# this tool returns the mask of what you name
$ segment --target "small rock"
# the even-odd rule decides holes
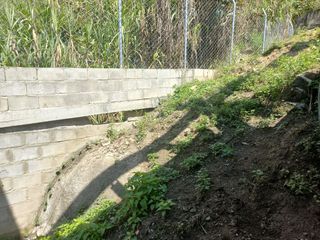
[[[182,210],[186,212],[189,211],[189,208],[184,206],[183,208],[182,206]]]
[[[230,225],[230,226],[234,226],[232,227],[236,226],[237,223],[235,219],[232,219]]]
[[[195,213],[196,211],[195,207],[194,209],[193,207],[190,211],[190,213]]]
[[[210,216],[206,217],[205,221],[206,220],[207,221],[211,221],[211,217]]]

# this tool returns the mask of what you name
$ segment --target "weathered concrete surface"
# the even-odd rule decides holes
[[[179,85],[184,82],[196,79],[201,80],[211,78],[216,74],[214,70],[197,69],[193,70],[139,69],[83,69],[61,68],[0,68],[0,128],[60,120],[76,118],[97,114],[144,109],[157,107],[158,99],[164,97],[173,92],[175,86]]]
[[[105,196],[108,199],[119,202],[124,191],[123,188],[129,178],[137,171],[146,171],[148,164],[140,160],[145,160],[143,153],[137,154],[130,158],[130,161],[125,158],[139,150],[129,139],[121,144],[117,143],[117,147],[107,144],[103,148],[103,144],[87,152],[68,169],[59,175],[44,199],[44,203],[39,211],[39,215],[37,220],[38,226],[35,231],[38,236],[44,235],[50,232],[55,225],[76,216],[80,209],[87,209],[91,203],[95,202],[97,194],[101,197]]]
[[[76,152],[89,142],[102,138],[105,134],[109,126],[105,125],[93,126],[95,125],[86,125],[82,126],[66,126],[35,130],[11,132],[0,134],[0,236],[5,234],[16,233],[20,230],[27,230],[34,225],[35,220],[35,216],[40,206],[49,183],[51,182],[62,165],[66,161]]]

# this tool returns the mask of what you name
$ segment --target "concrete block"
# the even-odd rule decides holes
[[[173,88],[175,86],[179,86],[180,84],[180,79],[178,78],[168,78],[166,79],[161,79],[160,82],[160,87],[165,88]]]
[[[23,229],[28,232],[29,231],[32,229],[35,219],[35,212],[30,212],[32,213],[25,214],[22,216],[17,216],[15,219],[16,225],[20,228],[18,229]]]
[[[88,71],[88,80],[105,80],[109,79],[109,69],[99,69],[89,68]]]
[[[79,93],[96,92],[100,90],[98,87],[97,82],[95,81],[75,81],[71,82],[64,82],[60,84],[57,84],[56,89],[56,93],[60,94],[69,93]]]
[[[41,203],[42,198],[43,199],[45,192],[47,188],[47,184],[43,184],[39,185],[29,186],[27,190],[27,196],[28,200],[30,200],[36,203]],[[41,204],[37,205],[39,207],[40,205]]]
[[[161,98],[166,96],[173,91],[173,89],[167,88],[160,88],[156,89],[153,89],[143,90],[144,94],[144,98],[148,99],[149,98]]]
[[[0,82],[3,81],[5,81],[5,69],[4,68],[0,68]]]
[[[67,152],[71,153],[70,152],[66,147],[66,142],[60,142],[58,143],[54,143],[44,146],[41,147],[42,157],[48,157],[55,156],[67,153]]]
[[[143,69],[127,69],[126,72],[127,72],[126,79],[141,79],[143,76]]]
[[[39,147],[24,147],[22,148],[18,148],[13,151],[13,155],[14,161],[21,161],[35,159],[39,158],[41,156],[41,152]]]
[[[51,158],[51,168],[47,170],[43,171],[40,172],[45,172],[54,170],[55,172],[59,169],[61,168],[62,164],[66,162],[66,161],[70,159],[70,156],[72,156],[72,154],[70,154],[71,150],[70,151],[68,154],[63,154],[55,156]]]
[[[13,161],[13,153],[12,151],[14,150],[10,149],[2,149],[4,150],[0,150],[0,166],[3,165],[8,164]]]
[[[67,95],[51,95],[49,96],[39,96],[39,104],[40,108],[46,108],[61,107],[65,106],[65,96]]]
[[[26,95],[26,84],[22,82],[0,82],[0,96],[13,96]]]
[[[0,112],[3,112],[8,111],[9,107],[8,109],[8,98],[6,97],[0,97]]]
[[[123,102],[119,102],[111,103],[109,106],[109,111],[111,112],[126,111],[143,109],[152,108],[156,107],[158,105],[158,101],[152,101],[154,100],[152,99],[145,99],[143,100],[136,100]],[[157,102],[157,104],[155,103]]]
[[[133,91],[129,91],[128,94],[128,100],[136,100],[143,99],[144,97],[144,95],[143,90],[131,90]]]
[[[137,89],[147,89],[152,88],[152,83],[151,79],[143,79],[135,81],[137,82]]]
[[[47,184],[51,183],[54,178],[55,178],[56,174],[55,175],[56,171],[55,170],[53,171],[49,171],[51,170],[44,172],[41,173],[41,183],[46,184]]]
[[[88,69],[84,68],[65,68],[64,71],[65,71],[66,79],[69,80],[88,80]]]
[[[165,79],[161,79],[157,78],[158,79],[150,79],[151,83],[151,88],[159,88],[161,84],[161,80],[162,81]]]
[[[136,90],[137,88],[137,81],[134,79],[131,79],[127,80],[123,80],[122,83],[122,88],[124,91],[129,90]]]
[[[5,193],[12,190],[13,188],[13,179],[11,178],[2,178],[4,179],[0,179],[0,190],[1,188],[4,193]]]
[[[159,88],[157,89],[153,89],[143,90],[144,94],[144,98],[148,99],[149,98],[155,98],[163,96],[160,94],[160,90]]]
[[[39,99],[40,108],[46,108],[63,107],[81,105],[85,105],[90,103],[92,96],[92,95],[84,93],[82,94],[66,94],[58,95],[44,96],[40,96]]]
[[[182,72],[181,70],[169,69],[159,69],[158,72],[158,77],[159,79],[174,78],[181,78]]]
[[[90,143],[90,140],[94,138],[91,137],[89,137],[85,139],[77,139],[70,141],[66,142],[65,147],[66,145],[66,149],[68,149],[68,152],[66,153],[73,153],[79,150],[85,146],[89,141]]]
[[[156,69],[144,69],[142,74],[142,76],[143,74],[142,79],[153,79],[158,78],[158,70]]]
[[[109,79],[113,80],[122,79],[126,79],[127,73],[125,69],[109,69]]]
[[[66,73],[63,68],[38,68],[38,80],[41,81],[61,81],[66,80],[67,76]]]
[[[26,144],[31,146],[32,145],[36,145],[48,143],[52,141],[53,139],[53,132],[49,131],[35,131],[33,132],[29,132],[25,134],[25,138]]]
[[[194,78],[198,80],[203,80],[205,76],[204,70],[202,69],[194,69]]]
[[[94,97],[94,94],[82,93],[84,94],[72,94],[64,96],[64,105],[67,106],[87,105],[88,104],[91,102],[92,97]]]
[[[60,85],[55,83],[38,82],[36,83],[28,83],[26,84],[27,88],[27,95],[31,96],[34,95],[41,95],[45,96],[49,94],[54,94],[56,91],[56,85]]]
[[[54,142],[60,142],[68,140],[72,140],[77,138],[77,134],[76,129],[62,129],[60,130],[55,130],[53,134],[54,136]]]
[[[25,144],[25,138],[23,134],[12,134],[9,133],[5,134],[0,134],[0,149],[10,148],[17,147],[21,146]]]
[[[34,109],[39,108],[39,101],[38,97],[20,96],[17,96],[13,97],[9,97],[8,99],[9,109],[10,111],[14,111],[30,109]]]
[[[110,86],[108,80],[98,80],[96,84],[97,84],[99,91],[109,91]],[[119,82],[121,82],[120,80]]]
[[[110,102],[118,102],[127,101],[128,99],[128,93],[126,92],[111,92],[109,98],[110,96]]]
[[[110,99],[109,95],[111,93],[109,92],[98,92],[96,93],[95,93],[93,97],[91,99],[90,104],[99,103],[108,103]]]
[[[18,189],[28,188],[28,187],[36,185],[40,185],[41,183],[41,178],[42,174],[40,173],[33,173],[35,174],[30,174],[17,177],[13,178],[12,179],[12,183],[13,189],[17,190]],[[29,172],[30,170],[30,162],[29,164]]]
[[[37,79],[37,69],[35,68],[7,68],[5,69],[6,81],[36,81]]]
[[[108,80],[108,88],[105,90],[110,91],[122,91],[123,89],[122,81],[118,80]]]
[[[5,196],[1,196],[0,201],[0,207],[4,207],[9,206],[14,204],[23,202],[27,200],[27,190],[25,189],[18,189],[20,190],[11,191],[6,193]]]
[[[39,175],[41,171],[46,171],[51,169],[52,167],[52,161],[54,161],[50,158],[44,158],[46,159],[36,160],[32,160],[28,161],[28,173],[32,175],[39,173]],[[40,184],[41,180],[40,176],[38,184]]]
[[[23,218],[30,215],[35,215],[35,211],[36,213],[41,203],[41,199],[39,197],[36,201],[36,199],[24,201],[24,202],[14,204],[10,206],[15,217],[17,219]],[[32,221],[34,218],[34,216],[31,216],[31,218],[29,218],[27,222],[33,223],[32,222]]]
[[[185,73],[185,77],[188,78],[194,78],[195,74],[194,73],[194,69],[188,69],[190,70],[186,70]]]

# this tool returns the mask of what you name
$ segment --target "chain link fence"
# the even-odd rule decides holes
[[[263,9],[259,12],[253,12],[247,7],[237,6],[236,1],[211,1],[179,0],[175,1],[163,0],[139,0],[132,2],[119,0],[119,5],[135,13],[132,17],[128,27],[118,25],[124,37],[120,56],[123,52],[124,67],[131,68],[211,68],[222,64],[235,62],[247,55],[261,54],[275,42],[280,41],[292,35],[294,31],[292,23],[289,18],[283,21],[271,22]],[[122,15],[123,19],[128,14]],[[119,17],[119,23],[123,20]]]
[[[145,68],[211,68],[222,64],[235,62],[247,55],[260,54],[273,44],[293,34],[293,27],[289,18],[281,21],[269,21],[262,8],[254,13],[249,7],[238,6],[236,0],[219,0],[215,1],[199,0],[114,0],[76,1],[72,0],[60,1],[52,0],[46,1],[38,0],[30,1],[20,0],[10,1],[0,0],[0,29],[0,65],[7,66],[64,67]]]

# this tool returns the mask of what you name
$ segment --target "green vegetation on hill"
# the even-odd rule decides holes
[[[248,125],[248,121],[254,117],[262,119],[258,126],[264,127],[270,119],[283,116],[286,112],[282,110],[283,98],[298,74],[313,68],[320,68],[320,29],[303,32],[270,51],[265,57],[249,59],[237,65],[222,68],[217,78],[207,81],[197,81],[186,84],[176,89],[175,93],[164,102],[156,113],[149,113],[138,125],[139,142],[143,140],[148,129],[150,130],[161,121],[163,125],[175,111],[191,112],[195,115],[201,117],[194,124],[195,131],[202,132],[209,128],[217,127],[222,130],[229,128],[234,136],[243,133]],[[149,154],[148,157],[153,166],[151,171],[147,173],[137,173],[126,186],[127,193],[123,201],[117,205],[106,201],[91,209],[83,215],[57,228],[53,235],[45,239],[103,239],[106,234],[119,226],[123,226],[127,231],[127,239],[136,239],[135,231],[143,219],[151,213],[158,212],[165,215],[175,203],[170,200],[166,199],[167,186],[168,182],[178,177],[179,173],[177,170],[158,166],[156,154]],[[209,146],[211,153],[195,153],[181,163],[182,171],[192,171],[202,165],[202,169],[196,172],[197,183],[196,188],[203,193],[209,190],[211,185],[209,176],[205,166],[204,158],[209,154],[224,158],[232,157],[233,149],[225,143],[219,142]],[[186,135],[185,140],[178,142],[173,149],[176,154],[190,147],[193,138]],[[300,179],[290,179],[285,184],[296,192],[300,191],[299,182],[302,177],[297,174],[293,176]],[[264,172],[257,170],[253,172],[255,178],[264,179]]]

